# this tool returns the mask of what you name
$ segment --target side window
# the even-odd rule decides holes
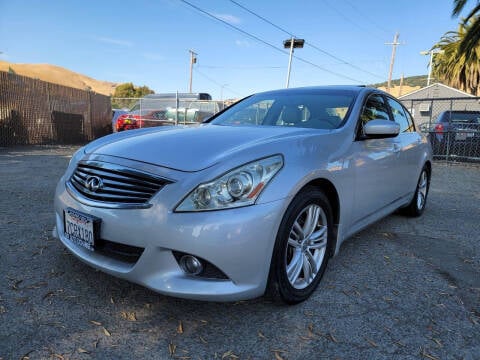
[[[392,113],[394,117],[394,121],[400,125],[400,132],[410,132],[414,131],[414,128],[413,123],[410,117],[407,117],[407,115],[402,105],[400,104],[396,101],[390,98],[387,99],[389,105],[390,105]]]
[[[387,105],[386,105],[382,96],[377,94],[374,94],[369,97],[366,102],[362,111],[360,118],[362,125],[364,125],[369,121],[377,119],[390,120]]]

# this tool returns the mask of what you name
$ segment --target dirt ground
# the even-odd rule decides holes
[[[53,196],[56,183],[65,169],[75,147],[24,147],[0,149],[0,359],[239,359],[478,359],[480,354],[480,166],[435,163],[429,200],[425,214],[416,220],[393,214],[343,244],[339,255],[332,260],[318,289],[310,300],[295,306],[281,306],[262,299],[233,303],[217,303],[182,300],[163,296],[144,288],[96,271],[73,257],[50,233],[54,225]]]

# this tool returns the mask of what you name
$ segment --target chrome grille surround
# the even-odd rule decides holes
[[[67,190],[75,199],[84,204],[95,207],[112,208],[146,208],[151,207],[150,200],[160,189],[171,181],[152,174],[123,166],[117,165],[111,163],[96,161],[82,161],[77,164],[76,169],[70,178],[66,183]],[[93,178],[100,186],[91,187]]]

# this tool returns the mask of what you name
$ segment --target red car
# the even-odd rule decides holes
[[[126,130],[136,129],[140,128],[164,125],[162,120],[167,121],[166,114],[166,110],[142,110],[140,111],[136,111],[129,113],[123,114],[119,116],[116,122],[116,131],[118,132]]]

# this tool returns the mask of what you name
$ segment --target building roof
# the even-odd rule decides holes
[[[426,96],[422,96],[422,92],[427,92],[431,89],[436,88],[442,88],[445,90],[452,92],[458,93],[459,97],[474,97],[474,96],[465,92],[443,84],[439,83],[435,83],[420,89],[414,91],[404,95],[400,96],[399,99],[403,99],[407,97],[412,98],[412,95],[417,95],[417,98],[421,98]],[[425,97],[432,98],[437,97],[435,96],[427,96]],[[447,97],[449,96],[444,96]]]

